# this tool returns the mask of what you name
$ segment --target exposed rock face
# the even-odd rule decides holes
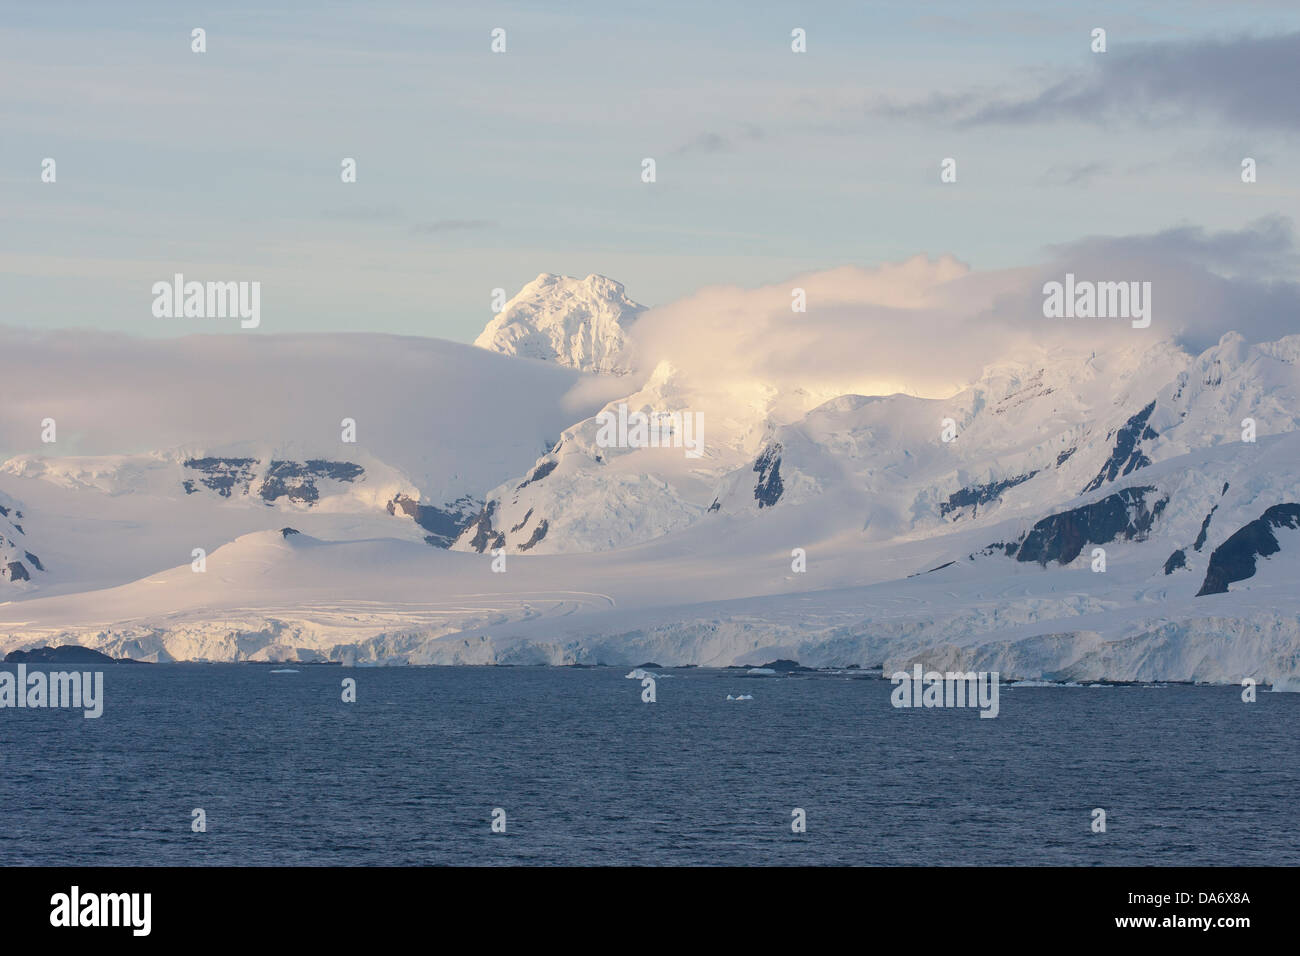
[[[1197,596],[1227,592],[1229,583],[1252,578],[1256,571],[1256,559],[1277,553],[1282,549],[1273,530],[1277,528],[1300,529],[1300,503],[1284,503],[1270,507],[1257,519],[1248,523],[1235,532],[1212,552],[1206,576]]]
[[[1082,494],[1099,488],[1102,484],[1151,464],[1151,460],[1141,451],[1141,441],[1157,439],[1158,435],[1147,423],[1157,405],[1154,399],[1149,405],[1133,416],[1116,433],[1115,445],[1110,457],[1096,476],[1082,490]]]
[[[448,548],[467,527],[474,522],[479,512],[480,505],[467,496],[441,507],[423,504],[406,495],[399,495],[387,504],[388,514],[402,514],[412,518],[416,524],[428,533],[425,537],[426,542],[437,547]]]
[[[1005,545],[1008,555],[1014,554],[1019,562],[1035,561],[1044,566],[1051,561],[1067,564],[1076,559],[1085,546],[1106,544],[1115,540],[1143,540],[1169,501],[1166,495],[1149,504],[1147,498],[1157,490],[1152,486],[1127,488],[1093,503],[1047,517],[1037,522],[1017,545]]]
[[[530,538],[525,542],[519,545],[519,551],[526,551],[530,549],[544,538],[549,528],[549,523],[544,518],[534,530]]]
[[[24,516],[13,499],[0,495],[7,504],[0,504],[0,580],[12,582],[26,582],[32,580],[31,570],[45,572],[46,568],[40,559],[20,542],[27,537],[22,525],[18,523]]]
[[[253,458],[230,458],[207,457],[187,459],[183,464],[185,468],[194,470],[198,473],[196,479],[187,479],[182,483],[187,494],[193,494],[199,490],[197,485],[201,485],[215,491],[223,497],[231,497],[235,492],[247,494],[249,485],[256,477],[254,467],[258,461]]]
[[[17,650],[9,652],[4,659],[4,663],[49,663],[53,664],[70,663],[116,663],[117,659],[94,649],[78,645],[64,645],[56,647],[44,646],[25,651]]]
[[[303,462],[271,459],[264,475],[259,472],[259,459],[240,457],[206,457],[186,459],[182,466],[196,473],[194,478],[182,480],[186,494],[195,494],[204,486],[225,498],[254,494],[271,504],[282,498],[310,506],[320,499],[319,481],[326,480],[349,483],[362,479],[365,469],[355,463],[314,459]]]
[[[496,511],[497,504],[496,500],[489,500],[478,516],[466,527],[466,531],[474,531],[468,545],[478,553],[482,553],[489,549],[495,550],[504,546],[505,542],[505,537],[504,533],[496,531],[493,526],[493,517]]]
[[[969,486],[951,494],[946,502],[941,502],[939,506],[940,515],[946,516],[950,513],[966,507],[972,507],[974,513],[978,511],[979,505],[997,500],[1003,491],[1023,483],[1034,477],[1038,473],[1036,470],[999,481],[985,484]],[[1067,459],[1068,453],[1064,453]]]
[[[784,490],[780,474],[782,447],[781,443],[773,443],[763,450],[754,463],[753,470],[759,477],[754,490],[754,498],[759,502],[759,508],[774,506],[780,498]]]

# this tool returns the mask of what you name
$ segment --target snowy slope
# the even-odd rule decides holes
[[[45,571],[0,588],[0,649],[73,641],[146,659],[330,659],[358,663],[757,663],[781,656],[824,665],[974,667],[1021,678],[1300,682],[1300,410],[1300,335],[1254,345],[1233,332],[1197,355],[1153,335],[1118,339],[1104,348],[1065,343],[1017,347],[945,397],[845,392],[810,369],[806,377],[718,376],[666,359],[627,377],[589,376],[559,366],[560,355],[587,364],[600,349],[552,350],[547,360],[416,340],[282,343],[221,345],[194,382],[168,396],[99,379],[56,357],[61,434],[73,448],[61,458],[20,446],[0,468],[0,504],[23,515],[21,534],[0,522],[9,547],[39,554]],[[700,415],[703,445],[697,458],[681,447],[608,446],[597,412]],[[527,292],[572,317],[570,279]],[[0,413],[0,438],[41,419],[35,408]],[[294,385],[276,406],[258,377],[274,366]],[[336,422],[352,406],[364,441],[341,446]],[[193,397],[242,375],[252,383],[214,404]],[[129,410],[109,423],[94,416],[105,387]],[[166,360],[185,364],[184,347],[168,342]],[[193,547],[206,550],[206,569],[192,569]]]
[[[120,584],[187,560],[194,547],[210,552],[238,535],[297,522],[322,537],[388,535],[446,546],[482,507],[482,492],[531,463],[573,419],[599,407],[600,400],[570,397],[587,377],[573,370],[514,360],[462,344],[387,336],[194,337],[156,342],[92,336],[89,350],[58,337],[10,331],[0,332],[2,352],[15,362],[6,383],[26,401],[0,405],[0,503],[24,513],[21,534],[0,514],[0,569],[19,562],[28,580],[16,583],[0,572],[0,597]],[[40,441],[44,417],[58,423],[55,442]],[[27,551],[39,556],[45,571],[37,573]],[[355,435],[348,435],[343,420],[355,422]]]
[[[569,368],[613,374],[625,374],[629,371],[622,357],[629,331],[638,316],[646,308],[627,298],[622,284],[602,276],[592,275],[579,279],[544,273],[523,288],[486,327],[474,342],[477,346],[504,354],[552,362]]]

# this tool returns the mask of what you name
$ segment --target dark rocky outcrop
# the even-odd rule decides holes
[[[4,659],[4,663],[47,663],[56,664],[89,663],[93,664],[116,663],[116,659],[93,649],[77,645],[63,645],[56,647],[44,646],[27,651],[17,650],[9,652]]]
[[[483,553],[489,549],[495,550],[504,546],[505,540],[504,533],[496,531],[493,526],[493,519],[497,505],[496,500],[489,500],[476,518],[468,524],[465,530],[473,530],[474,534],[469,543],[470,547],[479,553]]]
[[[1178,549],[1173,552],[1166,561],[1163,567],[1163,571],[1165,575],[1170,575],[1174,570],[1187,568],[1186,557],[1184,549]]]
[[[548,521],[543,519],[538,524],[528,541],[518,546],[519,551],[528,551],[544,538],[549,528]]]
[[[1085,546],[1106,544],[1115,540],[1143,540],[1168,503],[1168,496],[1162,497],[1149,504],[1147,499],[1158,490],[1153,485],[1127,488],[1087,505],[1049,516],[1036,523],[1017,545],[1003,545],[1008,555],[1015,554],[1017,560],[1023,562],[1035,561],[1044,566],[1051,560],[1066,565],[1076,559]]]
[[[474,522],[476,515],[476,503],[466,495],[448,505],[441,507],[423,504],[406,495],[399,495],[386,505],[389,514],[400,513],[413,519],[419,527],[428,532],[423,540],[436,547],[449,548],[461,533]]]
[[[361,466],[351,463],[316,459],[303,463],[279,460],[272,460],[258,493],[264,501],[273,502],[284,496],[297,503],[314,503],[319,499],[318,480],[325,479],[346,482],[352,482],[365,473]]]
[[[1133,416],[1115,434],[1115,444],[1110,457],[1096,476],[1083,488],[1081,493],[1087,493],[1118,477],[1127,475],[1140,468],[1150,465],[1152,461],[1140,451],[1140,441],[1157,438],[1158,434],[1146,424],[1154,410],[1156,402],[1154,400],[1142,410]]]
[[[516,487],[516,491],[520,490],[532,483],[540,481],[549,475],[558,465],[558,460],[548,460],[537,466],[531,476],[522,483]]]
[[[1199,552],[1202,548],[1207,538],[1208,529],[1212,517],[1219,505],[1215,504],[1203,520],[1196,538],[1193,545],[1194,550]]]
[[[965,487],[950,495],[947,501],[939,504],[940,516],[946,516],[952,512],[965,507],[974,506],[973,514],[978,513],[978,506],[998,499],[1001,493],[1033,478],[1039,472],[1035,470],[1027,473],[1015,476],[995,482]]]
[[[782,447],[781,443],[773,443],[765,448],[756,460],[752,470],[759,475],[754,494],[760,508],[773,506],[780,498],[784,490],[779,471],[781,461]]]
[[[1196,596],[1226,593],[1230,583],[1248,579],[1256,574],[1256,557],[1266,557],[1280,551],[1280,546],[1273,532],[1276,528],[1300,529],[1300,503],[1282,503],[1268,508],[1261,516],[1236,531],[1212,552],[1204,581]]]
[[[235,488],[242,485],[244,494],[255,476],[253,467],[258,461],[253,458],[235,458],[206,457],[189,459],[182,463],[184,467],[200,472],[197,482],[224,497],[231,497]],[[186,480],[182,483],[187,494],[192,494],[198,491],[193,480]]]

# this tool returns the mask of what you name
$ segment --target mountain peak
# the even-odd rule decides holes
[[[626,371],[618,359],[626,344],[628,331],[645,307],[628,298],[621,283],[604,276],[592,274],[583,279],[542,272],[537,278],[523,287],[487,325],[474,344],[480,347],[506,354],[552,362],[580,370],[621,374]]]

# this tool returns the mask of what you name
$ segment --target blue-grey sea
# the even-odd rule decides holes
[[[688,864],[693,865],[1300,864],[1300,694],[1260,692],[1255,703],[1242,703],[1240,688],[1210,686],[1002,687],[999,717],[982,720],[974,709],[894,709],[888,681],[845,673],[759,678],[724,669],[664,669],[651,705],[625,668],[351,668],[299,665],[289,674],[264,665],[104,665],[105,705],[99,720],[68,710],[0,709],[0,865]],[[357,681],[356,703],[341,700],[344,677]],[[1106,811],[1106,833],[1092,832],[1094,807]],[[505,834],[490,830],[494,807],[505,812]],[[791,832],[795,807],[806,813],[806,833]],[[191,831],[195,808],[204,810],[207,832]]]

